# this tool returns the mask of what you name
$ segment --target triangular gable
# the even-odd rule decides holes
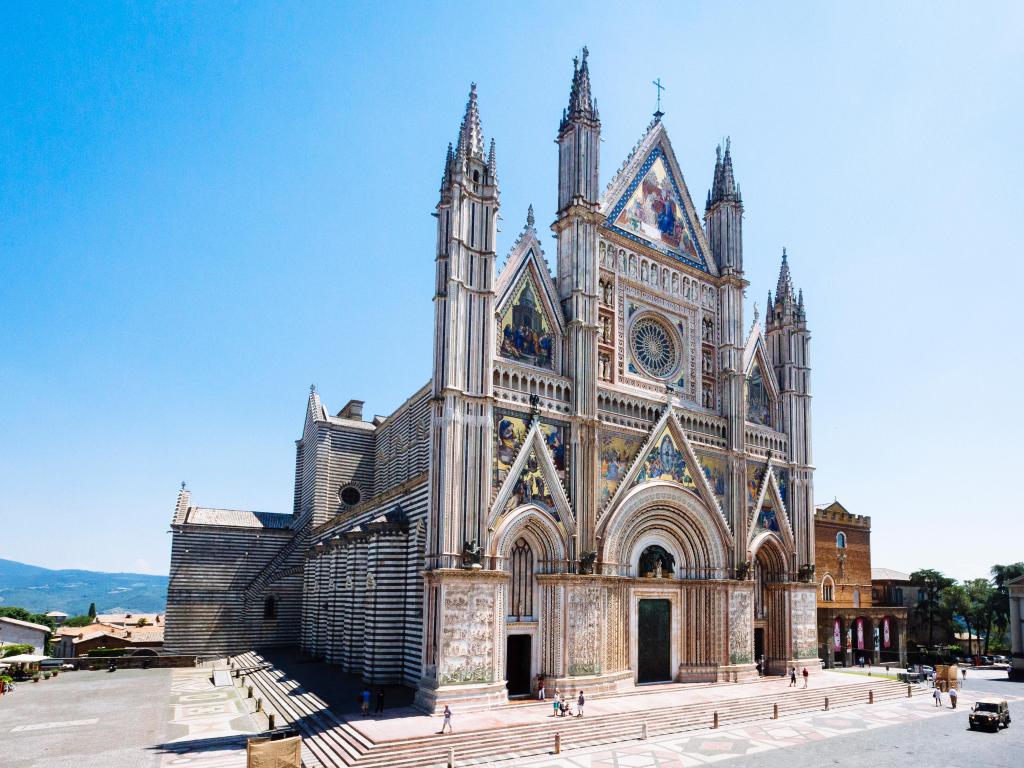
[[[773,368],[770,364],[764,339],[759,324],[755,323],[747,342],[744,354],[744,374],[746,378],[747,396],[744,401],[747,411],[745,415],[746,421],[773,427],[770,406],[766,409],[762,406],[760,413],[756,408],[751,412],[750,386],[763,387],[771,405],[779,402],[780,392]]]
[[[655,425],[626,475],[613,496],[609,509],[619,502],[632,488],[649,482],[662,481],[672,482],[692,492],[711,509],[717,511],[727,530],[732,530],[723,512],[677,417],[669,406]]]
[[[490,515],[491,523],[505,513],[520,506],[532,504],[549,512],[560,522],[574,525],[574,517],[556,468],[540,420],[535,418],[532,422],[520,449],[495,499]]]
[[[564,329],[556,298],[557,294],[532,227],[528,227],[514,248],[496,286],[497,298],[496,327],[497,331],[496,356],[507,360],[558,371],[560,364],[560,342]]]
[[[788,546],[793,547],[794,538],[786,507],[782,499],[774,470],[769,459],[764,466],[766,470],[756,502],[753,506],[748,523],[748,541],[751,542],[759,535],[766,532],[777,534]]]
[[[717,274],[700,222],[665,130],[660,121],[656,121],[610,185],[605,195],[602,213],[606,218],[605,226],[624,237],[698,269]]]

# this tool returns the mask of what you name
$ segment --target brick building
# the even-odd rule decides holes
[[[868,663],[906,662],[906,608],[885,599],[880,606],[874,602],[870,547],[871,517],[849,513],[838,501],[815,509],[815,556],[818,578],[818,607],[817,611],[819,652],[826,666],[852,666],[862,658]]]

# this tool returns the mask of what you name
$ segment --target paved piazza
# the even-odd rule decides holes
[[[728,761],[730,768],[834,765],[856,767],[963,766],[973,768],[1019,765],[1024,749],[1024,686],[1006,681],[1004,672],[971,671],[958,711],[935,708],[927,691],[918,691],[914,698],[762,722],[660,737],[647,742],[627,741],[615,746],[567,751],[561,755],[491,763],[496,766],[530,766],[534,768],[680,768]],[[69,765],[79,768],[240,768],[245,765],[244,737],[259,730],[237,688],[213,688],[206,669],[66,673],[40,684],[20,684],[13,695],[0,697],[0,740],[3,768],[46,768]],[[1010,700],[1014,725],[997,734],[968,731],[966,722],[970,703],[980,695],[1000,695]]]
[[[234,687],[214,688],[209,680],[209,670],[196,669],[122,670],[113,673],[84,671],[63,673],[47,682],[18,684],[15,693],[0,697],[0,741],[3,756],[0,763],[4,768],[51,768],[73,765],[77,768],[164,768],[168,766],[191,766],[195,768],[216,768],[245,765],[244,736],[258,731],[257,725],[247,712],[247,704]]]

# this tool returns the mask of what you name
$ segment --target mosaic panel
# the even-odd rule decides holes
[[[684,455],[669,431],[665,430],[655,445],[643,460],[635,482],[638,484],[655,480],[670,480],[689,488],[696,488]]]
[[[499,355],[510,359],[550,369],[553,365],[554,335],[549,321],[544,312],[531,279],[524,278],[517,288],[500,321]]]
[[[728,467],[725,459],[714,454],[701,452],[697,454],[703,472],[721,508],[726,510],[726,501],[728,482]]]
[[[645,438],[615,433],[601,433],[599,439],[599,507],[603,508],[607,506],[625,475],[628,471],[644,443]]]

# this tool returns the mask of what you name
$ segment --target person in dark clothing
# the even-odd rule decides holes
[[[378,688],[376,699],[375,715],[382,715],[384,711],[385,693],[383,688]]]

